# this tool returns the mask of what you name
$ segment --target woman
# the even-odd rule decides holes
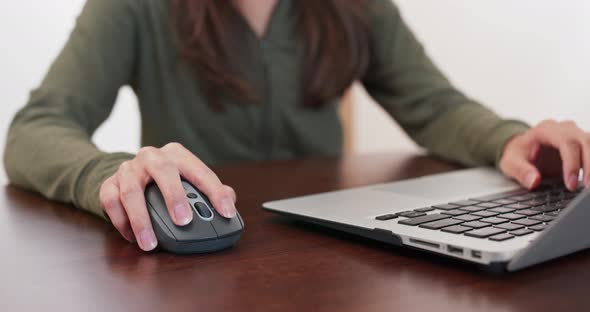
[[[180,226],[191,222],[192,214],[180,183],[181,175],[207,194],[218,211],[225,217],[234,217],[236,196],[232,188],[223,184],[207,165],[228,162],[340,154],[342,137],[337,111],[338,98],[354,80],[359,80],[373,97],[404,129],[413,139],[433,154],[469,165],[494,165],[529,189],[539,184],[542,175],[562,173],[568,189],[577,188],[579,169],[585,168],[584,184],[588,184],[590,168],[590,136],[571,122],[546,121],[532,128],[518,121],[505,120],[456,91],[431,62],[400,16],[398,10],[390,0],[232,0],[145,0],[88,0],[69,40],[39,88],[32,93],[29,103],[16,115],[10,128],[4,160],[9,178],[16,185],[37,191],[52,199],[68,202],[99,215],[105,213],[124,237],[146,251],[155,248],[157,244],[145,205],[143,190],[147,183],[154,180],[163,192],[172,219]],[[90,142],[91,135],[110,113],[119,87],[131,84],[139,99],[142,122],[142,148],[137,155],[101,152]]]

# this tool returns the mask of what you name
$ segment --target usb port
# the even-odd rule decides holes
[[[471,251],[471,255],[473,258],[480,259],[482,258],[482,254],[481,251],[473,250]]]
[[[463,255],[464,250],[463,249],[463,248],[458,247],[450,245],[447,245],[447,249],[449,253],[460,255]]]

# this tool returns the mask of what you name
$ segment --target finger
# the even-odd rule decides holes
[[[506,175],[515,179],[524,187],[528,189],[533,189],[538,186],[541,181],[541,175],[538,170],[526,157],[527,152],[525,148],[521,147],[518,151],[507,154],[500,164],[500,168]]]
[[[210,200],[214,208],[223,216],[227,218],[231,218],[235,217],[237,213],[234,200],[231,193],[227,192],[223,185],[215,173],[193,154],[179,144],[169,144],[162,149],[174,154],[176,158],[176,165],[182,176],[205,194]]]
[[[572,147],[571,154],[569,157],[573,158],[574,162],[574,167],[568,168],[564,167],[564,174],[566,174],[568,188],[573,191],[578,187],[580,174],[580,170],[584,168],[585,162],[589,160],[584,158],[584,147],[586,135],[581,129],[577,127],[576,123],[572,121],[566,121],[561,123],[561,128],[564,136],[568,136],[569,140],[564,141]]]
[[[583,172],[584,176],[583,180],[584,186],[586,188],[590,186],[590,134],[584,133],[583,133],[581,141],[582,150],[583,168]]]
[[[528,159],[531,161],[537,158],[541,150],[541,146],[542,147],[538,142],[531,142],[531,144],[529,148],[530,152]]]
[[[223,186],[226,192],[230,194],[232,198],[234,203],[238,202],[237,201],[237,196],[235,190],[231,187],[227,185],[225,185]]]
[[[113,178],[109,178],[101,186],[99,194],[99,198],[104,210],[108,216],[113,225],[128,242],[135,242],[135,238],[128,219],[127,215],[119,198],[119,187],[114,183]]]
[[[577,133],[569,128],[560,127],[558,123],[552,123],[544,127],[540,127],[535,136],[536,140],[544,144],[550,145],[558,149],[562,160],[562,167],[564,183],[568,189],[573,190],[577,187],[579,172],[581,165],[581,148],[577,139]]]
[[[142,250],[146,251],[153,250],[157,245],[157,241],[154,233],[152,227],[147,210],[144,195],[144,189],[149,177],[144,170],[136,168],[131,160],[122,164],[118,172],[118,178],[120,193],[120,199],[126,212],[139,246]]]
[[[564,182],[568,189],[574,191],[577,187],[579,177],[579,173],[581,166],[581,148],[578,142],[572,141],[568,141],[561,145],[559,149],[563,164],[563,168]]]
[[[169,213],[174,223],[180,226],[186,225],[192,221],[193,214],[181,183],[179,171],[172,162],[168,160],[160,150],[153,148],[143,148],[137,155],[138,160],[148,173],[155,181],[163,196]]]
[[[207,166],[196,164],[190,167],[190,162],[180,165],[181,174],[190,182],[207,195],[213,206],[221,215],[227,218],[232,218],[236,216],[235,200],[232,192],[225,188],[216,175]]]

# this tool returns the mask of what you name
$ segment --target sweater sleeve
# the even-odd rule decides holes
[[[50,199],[71,203],[84,210],[103,216],[98,196],[99,188],[103,181],[117,171],[120,163],[134,156],[126,153],[106,153],[99,150],[91,141],[92,133],[104,122],[111,112],[119,90],[122,86],[131,84],[133,76],[136,40],[133,12],[130,0],[88,0],[84,7],[68,40],[39,87],[31,93],[28,103],[16,114],[9,128],[4,158],[7,175],[12,184],[38,192]]]
[[[470,99],[454,88],[428,57],[422,46],[404,22],[397,7],[389,0],[376,0],[370,5],[372,50],[371,62],[369,69],[362,82],[370,95],[392,116],[415,142],[428,150],[432,154],[467,165],[490,165],[498,163],[505,143],[513,136],[527,130],[529,126],[519,121],[502,119],[489,109]]]

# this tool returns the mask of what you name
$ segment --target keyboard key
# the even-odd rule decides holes
[[[557,217],[559,215],[559,211],[552,211],[554,212],[545,213],[545,215],[553,217]]]
[[[475,205],[479,207],[490,208],[495,208],[501,206],[501,204],[499,204],[491,202],[486,202],[482,203]]]
[[[508,213],[504,214],[498,215],[499,218],[501,218],[509,220],[516,220],[526,217],[523,215],[521,215],[513,213]]]
[[[534,199],[536,195],[532,193],[528,193],[526,194],[519,195],[515,196],[512,196],[507,199],[509,199],[517,201],[524,201]]]
[[[523,202],[523,204],[526,204],[532,206],[539,206],[544,205],[548,202],[544,199],[535,199],[531,200]]]
[[[542,205],[544,206],[539,206],[531,208],[531,210],[542,212],[549,212],[554,211],[559,209],[559,206],[553,205]]]
[[[547,196],[557,195],[561,194],[564,190],[565,189],[552,187],[541,192]]]
[[[551,206],[558,202],[560,202],[562,199],[559,197],[548,197],[547,200],[548,205]]]
[[[471,222],[464,223],[461,225],[468,227],[475,228],[475,229],[487,227],[491,224],[487,223],[486,223],[478,221],[473,221]]]
[[[434,208],[430,207],[425,207],[423,208],[419,208],[414,210],[414,211],[419,212],[427,212],[435,210]]]
[[[538,215],[530,218],[531,219],[539,221],[546,223],[550,222],[554,220],[554,217],[549,216],[545,215]]]
[[[545,224],[539,224],[537,225],[528,227],[528,229],[536,231],[542,231],[548,226]]]
[[[515,209],[508,208],[504,207],[499,207],[495,208],[486,210],[488,211],[500,213],[509,213],[515,211]]]
[[[487,209],[483,207],[471,206],[467,206],[465,207],[461,207],[458,209],[470,212],[475,212],[484,210]]]
[[[485,196],[474,198],[470,200],[472,200],[486,202],[488,201],[492,201],[505,198],[512,196],[528,193],[528,191],[520,189],[520,190],[511,191]]]
[[[480,219],[481,219],[481,217],[472,215],[470,214],[464,214],[466,215],[457,216],[453,218],[455,219],[467,222],[474,221]]]
[[[506,230],[492,227],[485,227],[487,228],[483,228],[470,231],[465,233],[466,236],[474,237],[479,238],[484,238],[506,232]]]
[[[574,199],[570,198],[567,198],[565,194],[563,195],[562,195],[560,199],[557,202],[561,204],[566,205]]]
[[[524,209],[526,210],[520,210],[513,212],[516,214],[518,214],[528,216],[532,216],[540,214],[540,212],[529,209]]]
[[[553,195],[550,193],[545,193],[545,194],[535,197],[533,200],[545,201],[546,202],[551,200],[555,198],[559,198],[562,196],[557,195]]]
[[[516,203],[518,204],[513,204],[504,206],[504,207],[517,210],[527,209],[532,207],[531,205],[527,205],[522,203]]]
[[[420,225],[420,227],[429,229],[433,229],[437,230],[446,227],[462,223],[462,221],[451,219],[445,219],[441,220],[427,223]]]
[[[534,192],[550,192],[556,190],[561,190],[565,188],[564,184],[560,181],[562,180],[558,178],[547,178],[549,179],[544,179],[537,188],[535,188]]]
[[[576,197],[577,195],[578,194],[570,193],[565,193],[563,196],[563,198],[568,199],[572,199]]]
[[[546,195],[551,193],[554,189],[554,187],[547,185],[543,185],[543,182],[542,184],[538,186],[538,187],[531,191],[531,193],[536,194],[542,194]]]
[[[409,218],[414,218],[427,215],[425,214],[427,213],[411,211],[406,211],[408,212],[403,212],[398,214],[399,216]]]
[[[553,179],[549,180],[545,180],[541,182],[541,184],[532,192],[541,192],[550,191],[559,187],[561,182],[556,179]]]
[[[450,217],[446,215],[436,214],[430,214],[432,215],[427,215],[409,219],[399,221],[398,223],[401,224],[405,225],[414,226],[438,220],[449,218]]]
[[[494,225],[504,223],[508,221],[508,220],[500,218],[495,217],[491,217],[489,218],[485,218],[478,221],[482,222],[489,223]]]
[[[495,203],[503,205],[513,204],[517,202],[516,201],[511,199],[500,199],[498,200],[494,200],[493,203]]]
[[[449,215],[452,216],[458,216],[463,215],[469,213],[466,211],[461,210],[457,209],[453,209],[455,210],[451,210],[440,212],[443,214]]]
[[[497,225],[495,227],[503,229],[510,231],[512,231],[524,228],[524,226],[522,225],[511,223],[505,223]]]
[[[378,216],[374,219],[381,221],[384,221],[394,219],[399,217],[395,214],[387,214],[385,215]]]
[[[459,208],[461,206],[450,204],[442,204],[440,205],[436,205],[432,206],[433,208],[441,210],[451,210]]]
[[[488,211],[478,211],[480,212],[475,212],[470,214],[481,217],[492,217],[497,215],[499,214],[494,212]]]
[[[507,233],[504,233],[500,234],[489,237],[490,240],[495,241],[503,241],[514,238],[516,236],[511,235]]]
[[[468,200],[464,200],[462,201],[452,202],[449,204],[460,206],[468,206],[475,205],[479,203],[479,201]]]
[[[452,226],[443,228],[442,229],[441,231],[450,233],[459,234],[463,233],[467,231],[472,230],[472,228],[463,226],[461,225],[456,225]]]
[[[540,221],[529,219],[522,219],[514,221],[512,223],[523,225],[528,227],[541,223]]]
[[[522,236],[527,235],[533,233],[533,231],[525,228],[523,228],[518,230],[512,231],[509,233],[516,236]]]

